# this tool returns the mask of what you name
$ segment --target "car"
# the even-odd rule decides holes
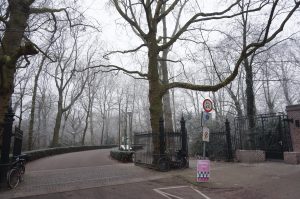
[[[120,145],[120,150],[125,151],[131,151],[132,149],[133,148],[128,145]]]

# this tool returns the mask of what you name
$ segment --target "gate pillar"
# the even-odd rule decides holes
[[[296,105],[287,106],[286,109],[288,117],[288,121],[290,122],[289,127],[290,125],[290,133],[292,144],[293,152],[284,152],[284,158],[285,162],[292,164],[300,164],[300,104]]]

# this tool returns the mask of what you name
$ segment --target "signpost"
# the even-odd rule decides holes
[[[203,156],[204,160],[206,156],[205,154],[206,146],[206,142],[209,142],[209,128],[205,127],[202,127],[202,134],[203,148]]]
[[[203,150],[203,160],[198,160],[197,163],[197,182],[206,182],[209,180],[210,172],[210,161],[208,160],[206,160],[206,153],[205,155],[206,147],[206,142],[209,142],[209,133],[210,135],[209,128],[204,126],[203,125],[203,112],[201,112],[201,122],[202,132]],[[207,114],[213,110],[213,104],[211,100],[209,99],[205,99],[203,102],[203,108],[205,112],[204,119],[206,121],[210,120],[210,116],[211,115]]]
[[[203,131],[202,134],[203,132],[202,136],[202,140],[205,142],[209,142],[209,128],[205,127],[203,127]]]
[[[211,112],[213,108],[213,104],[211,100],[209,99],[205,99],[203,102],[203,108],[205,112]]]

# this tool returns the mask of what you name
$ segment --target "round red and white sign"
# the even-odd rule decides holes
[[[212,101],[209,99],[205,99],[203,102],[203,108],[205,112],[211,112],[213,108],[213,106]]]

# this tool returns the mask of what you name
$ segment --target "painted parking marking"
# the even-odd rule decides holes
[[[204,199],[212,199],[197,189],[191,186],[172,186],[170,187],[166,187],[153,189],[153,191],[154,191],[164,197],[170,199],[188,199],[185,196],[189,195],[189,199],[191,195],[197,197],[198,199],[200,194]],[[189,192],[184,194],[184,196],[182,196],[183,191],[181,190],[182,191],[178,193],[177,194],[176,191],[178,192],[178,189],[188,189],[190,190]],[[171,191],[176,193],[170,193],[169,192]],[[182,194],[179,194],[180,193]],[[196,195],[198,196],[195,196]]]

